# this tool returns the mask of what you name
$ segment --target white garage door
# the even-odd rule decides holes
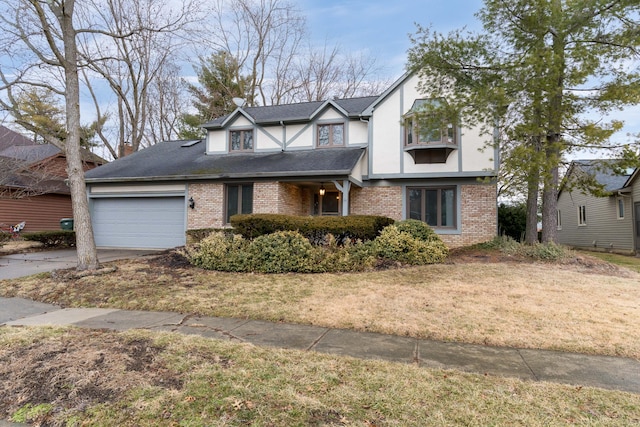
[[[96,245],[100,247],[141,248],[170,248],[185,245],[185,207],[184,196],[180,197],[145,197],[123,198],[99,198],[93,199],[92,208],[92,220]]]

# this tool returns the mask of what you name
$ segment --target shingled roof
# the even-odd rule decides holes
[[[151,146],[116,161],[91,170],[86,173],[86,182],[105,182],[139,180],[217,179],[229,179],[271,177],[332,177],[349,175],[365,151],[361,148],[345,148],[318,150],[305,150],[256,153],[239,153],[219,155],[206,155],[203,141],[168,141]]]
[[[240,114],[240,110],[249,116],[255,123],[259,124],[280,123],[280,122],[287,123],[303,121],[309,121],[313,115],[320,111],[327,105],[332,104],[345,111],[349,118],[359,118],[363,113],[378,97],[376,96],[365,97],[341,99],[280,105],[252,107],[245,107],[237,110],[229,115],[220,117],[204,124],[203,127],[207,129],[212,129],[222,127],[229,117]]]
[[[622,189],[628,181],[634,170],[629,170],[622,174],[616,174],[612,166],[608,166],[609,160],[577,160],[573,162],[576,164],[586,173],[593,176],[597,182],[604,186],[604,191],[610,192]]]

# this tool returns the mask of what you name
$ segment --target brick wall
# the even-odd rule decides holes
[[[402,188],[399,186],[375,187],[369,187],[359,188],[352,185],[350,195],[350,214],[355,215],[377,215],[386,216],[398,220],[402,220]]]
[[[450,247],[458,247],[491,240],[496,234],[497,224],[496,185],[460,185],[461,199],[461,220],[462,234],[442,234],[441,238]],[[253,213],[274,213],[296,215],[309,215],[311,209],[312,191],[293,184],[277,182],[256,182],[254,188]],[[402,208],[403,198],[401,186],[374,187],[359,188],[352,186],[350,196],[350,214],[355,215],[381,215],[390,217],[396,220],[402,220]],[[187,210],[188,229],[224,227],[224,184],[208,184],[190,184],[187,198],[193,197],[197,208]]]
[[[220,228],[224,226],[224,184],[204,183],[202,184],[190,184],[188,188],[187,200],[192,197],[195,203],[195,209],[187,208],[187,229],[214,228]]]
[[[463,185],[460,187],[462,208],[461,211],[461,220],[462,234],[456,235],[440,235],[442,239],[450,248],[464,246],[487,241],[496,236],[497,232],[497,213],[496,192],[497,190],[495,185]]]

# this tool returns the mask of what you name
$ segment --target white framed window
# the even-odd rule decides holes
[[[586,207],[585,205],[581,205],[579,206],[578,207],[578,225],[581,226],[585,226],[587,225],[586,212]]]
[[[617,205],[617,218],[620,219],[624,219],[625,215],[625,208],[624,199],[622,198],[618,198],[616,203]]]
[[[562,229],[562,220],[561,211],[559,210],[557,210],[557,229],[560,230]]]

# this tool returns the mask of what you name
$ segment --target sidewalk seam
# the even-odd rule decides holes
[[[331,329],[330,328],[326,328],[324,332],[305,350],[308,351],[312,351],[317,344],[322,340]]]
[[[516,349],[516,350],[518,354],[521,358],[523,362],[533,376],[535,380],[536,381],[540,381],[539,377],[537,375],[528,363],[521,352],[520,349]]]

